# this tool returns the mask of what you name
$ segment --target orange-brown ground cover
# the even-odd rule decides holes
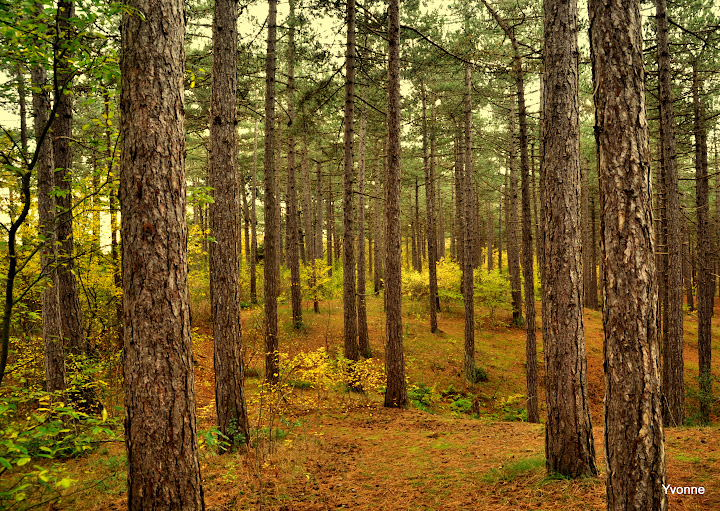
[[[280,399],[259,401],[262,356],[259,308],[245,313],[244,321],[251,421],[259,430],[248,452],[220,455],[203,448],[201,464],[208,510],[264,509],[281,511],[345,509],[412,510],[592,510],[605,508],[603,432],[602,317],[598,311],[586,311],[587,351],[592,416],[600,476],[576,481],[546,476],[544,465],[544,427],[516,420],[522,415],[525,371],[523,329],[507,328],[503,314],[478,322],[476,361],[488,372],[488,381],[470,386],[461,378],[463,317],[458,306],[440,313],[440,334],[429,334],[423,304],[405,304],[405,343],[408,380],[414,389],[425,389],[429,397],[427,405],[416,401],[408,411],[383,409],[379,393],[361,394],[344,389],[322,390],[289,385]],[[670,496],[670,510],[720,510],[720,433],[715,416],[715,426],[666,429],[668,482],[675,486],[705,486],[705,496]],[[123,444],[116,444],[68,464],[82,482],[103,480],[102,484],[55,504],[55,509],[89,509],[101,511],[125,509]],[[281,350],[294,354],[323,347],[332,353],[342,352],[342,314],[340,302],[323,303],[319,316],[306,309],[304,329],[294,333],[283,315]],[[214,420],[212,340],[206,327],[200,327],[195,337],[197,399],[200,430],[209,430]],[[686,380],[688,384],[688,416],[693,419],[698,401],[693,398],[697,373],[696,318],[686,315]],[[370,299],[369,331],[376,357],[382,357],[382,331],[384,324],[381,299]],[[718,354],[720,319],[714,320],[714,352]],[[541,384],[544,372],[540,338],[539,361]],[[268,440],[267,428],[271,423],[277,433]],[[717,355],[713,365],[716,377],[720,372]]]

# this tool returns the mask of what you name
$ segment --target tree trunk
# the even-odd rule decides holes
[[[185,70],[184,34],[185,30],[184,3],[178,0],[168,0],[152,10],[145,3],[130,1],[127,8],[143,11],[143,18],[127,11],[122,17],[121,99],[120,136],[121,144],[120,197],[122,220],[124,328],[125,431],[128,465],[128,510],[159,509],[203,510],[204,505],[199,466],[187,268],[186,182],[184,166],[185,143],[183,82]]]
[[[591,309],[598,310],[598,293],[597,256],[597,242],[596,235],[597,231],[596,226],[596,218],[595,201],[594,197],[590,197],[591,215],[591,276],[589,288],[587,292],[591,298]]]
[[[535,145],[533,141],[531,148],[531,158],[532,194],[535,237],[535,247],[538,266],[538,270],[541,275],[544,262],[543,255],[543,243],[541,233],[541,221],[538,215],[538,204],[539,200],[538,191],[538,179],[536,179],[535,168],[536,157],[535,156]]]
[[[46,388],[47,392],[66,391],[66,373],[56,267],[57,250],[56,245],[56,235],[55,200],[52,192],[54,187],[53,178],[54,164],[52,139],[42,135],[50,121],[50,99],[46,88],[47,76],[46,71],[41,64],[31,68],[31,80],[33,91],[34,131],[38,146],[37,155],[38,205],[39,231],[46,241],[41,253],[41,268],[48,281],[41,294],[42,312],[42,327]]]
[[[275,134],[276,39],[277,25],[277,0],[269,0],[266,70],[265,115],[264,183],[265,191],[264,205],[265,219],[264,248],[264,300],[265,322],[265,380],[271,383],[277,383],[279,375],[278,331],[277,299],[278,295],[279,260],[277,247],[279,240],[279,228],[277,212],[280,206],[276,195]]]
[[[119,241],[118,236],[119,224],[117,214],[119,212],[118,193],[117,185],[112,185],[109,190],[110,227],[111,233],[111,256],[113,267],[113,280],[115,288],[120,292],[122,289],[122,283],[121,264],[119,254]],[[105,132],[106,154],[107,167],[108,167],[107,175],[115,178],[114,168],[114,149],[112,143],[112,134],[110,126],[107,126]],[[123,328],[123,310],[121,293],[119,293],[115,303],[115,310],[117,323],[118,345],[122,346],[124,337]],[[109,118],[110,96],[106,92],[103,98],[106,118]]]
[[[287,133],[288,149],[287,164],[286,217],[287,260],[290,271],[291,306],[292,312],[292,325],[296,330],[302,326],[302,310],[299,253],[299,242],[298,207],[296,173],[296,150],[295,133],[297,129],[295,125],[295,78],[294,74],[295,60],[295,0],[290,0],[289,5],[290,10],[288,19],[289,29],[287,52],[287,67],[288,85],[287,89],[288,101],[288,113],[289,119]]]
[[[355,176],[353,146],[354,128],[355,65],[355,0],[347,0],[347,34],[345,67],[346,71],[345,88],[344,123],[343,211],[343,300],[344,322],[344,356],[350,360],[358,360],[358,334],[356,302],[356,274],[354,245],[355,241],[354,224],[355,212],[354,189]]]
[[[597,301],[589,291],[591,287],[592,270],[591,265],[591,236],[590,227],[589,198],[589,172],[587,160],[583,159],[581,167],[582,177],[581,201],[582,211],[582,252],[583,274],[583,286],[585,290],[585,301],[584,306],[588,308],[594,308],[593,303]]]
[[[423,115],[423,158],[425,178],[425,191],[428,253],[430,322],[430,333],[436,333],[438,329],[437,319],[438,289],[436,261],[437,257],[437,237],[435,221],[435,199],[434,195],[435,165],[434,159],[429,150],[430,138],[434,147],[434,136],[435,126],[433,121],[432,133],[428,133],[427,118],[427,101],[424,83],[421,82]]]
[[[684,379],[683,340],[682,236],[678,182],[676,147],[668,33],[668,21],[666,0],[656,0],[659,88],[660,118],[663,142],[662,146],[665,171],[665,188],[668,261],[667,270],[668,274],[667,291],[668,295],[667,308],[667,322],[665,326],[667,333],[667,340],[663,347],[663,418],[665,426],[678,426],[683,424],[685,411],[684,399],[685,391]]]
[[[434,209],[437,213],[436,242],[436,261],[445,257],[445,214],[443,206],[441,183],[441,175],[438,173],[433,184],[437,190],[433,192],[436,198]],[[431,106],[432,116],[432,122],[433,128],[430,139],[430,163],[433,169],[437,169],[437,135],[436,131],[437,125],[437,121],[435,104]]]
[[[578,80],[578,18],[577,3],[546,0],[544,4],[545,22],[544,56],[545,60],[545,83],[543,136],[544,144],[543,167],[545,175],[545,266],[543,288],[545,299],[543,303],[543,339],[546,367],[547,422],[546,429],[546,466],[549,472],[572,477],[597,475],[597,471],[588,396],[583,307],[584,299],[582,280],[580,197],[580,146]]]
[[[711,329],[711,322],[714,310],[715,278],[713,274],[713,264],[716,247],[713,238],[710,215],[707,137],[704,119],[704,107],[701,97],[702,85],[698,76],[697,61],[693,61],[693,87],[696,182],[697,230],[698,277],[697,286],[698,310],[698,336],[700,415],[703,421],[709,422],[712,402],[711,346],[712,342]]]
[[[303,142],[301,172],[302,194],[302,217],[304,236],[304,243],[300,244],[305,246],[303,263],[306,264],[310,263],[314,260],[315,254],[314,246],[315,238],[313,227],[313,213],[311,187],[312,181],[310,172],[309,149],[307,143],[307,137],[303,135]]]
[[[383,263],[382,251],[383,243],[383,231],[382,224],[379,220],[382,216],[383,201],[376,199],[373,203],[374,218],[378,220],[375,222],[376,228],[374,255],[375,263],[373,279],[374,283],[373,286],[375,295],[378,295],[382,287]],[[383,157],[384,151],[380,150],[379,143],[379,139],[375,151],[378,156],[376,160],[376,169],[374,179],[378,190],[377,197],[383,197],[383,188],[382,183],[384,178],[381,171],[384,166],[385,158]]]
[[[693,287],[693,273],[694,266],[693,253],[690,242],[691,237],[690,232],[691,226],[689,221],[686,217],[686,212],[683,206],[681,216],[683,243],[682,266],[684,286],[687,305],[690,312],[695,310]]]
[[[457,132],[454,138],[454,146],[455,164],[454,166],[455,188],[455,249],[456,259],[462,268],[464,257],[465,207],[464,203],[465,199],[464,164],[463,155],[461,147],[461,132],[459,126]]]
[[[370,358],[372,354],[369,341],[369,335],[367,321],[366,298],[365,235],[365,197],[366,137],[367,111],[362,109],[358,148],[358,180],[359,184],[358,205],[357,268],[357,306],[358,346],[359,354],[366,358]]]
[[[215,0],[213,27],[213,60],[209,143],[210,147],[209,185],[212,189],[213,201],[210,205],[210,230],[215,242],[210,244],[210,291],[213,328],[216,412],[219,430],[232,445],[249,442],[248,422],[244,388],[244,369],[242,353],[242,327],[240,318],[241,304],[239,280],[240,236],[238,189],[238,148],[235,99],[237,87],[237,0]]]
[[[507,189],[508,187],[508,176],[505,174],[503,190],[498,206],[498,270],[501,274],[503,270],[503,259],[502,255],[503,249],[503,232],[502,228],[503,224],[503,211],[507,209],[508,195]]]
[[[57,103],[56,116],[52,123],[53,135],[53,150],[55,171],[54,178],[55,185],[62,193],[56,195],[56,204],[59,212],[56,232],[60,263],[57,268],[62,330],[67,350],[71,353],[85,353],[89,348],[84,334],[75,274],[72,210],[72,185],[71,170],[73,157],[70,142],[72,138],[73,102],[71,91],[73,74],[70,62],[72,57],[67,50],[59,50],[65,43],[61,42],[56,50],[55,61],[57,72],[55,99]],[[60,0],[58,4],[57,29],[61,40],[73,38],[70,20],[75,17],[73,0]]]
[[[610,4],[601,0],[589,0],[591,54],[594,87],[601,221],[601,245],[603,264],[603,305],[605,388],[605,434],[607,505],[609,511],[633,509],[666,510],[667,502],[663,486],[666,478],[656,314],[657,310],[657,290],[655,272],[651,182],[641,29],[640,1]]]
[[[494,260],[493,256],[494,244],[494,218],[492,212],[492,208],[490,203],[486,203],[486,209],[487,249],[488,253],[487,264],[487,268],[488,272],[493,271],[494,267]]]
[[[385,236],[385,277],[386,323],[385,367],[387,379],[384,407],[406,408],[408,404],[403,347],[401,290],[400,229],[401,212],[400,207],[401,150],[400,137],[401,132],[400,87],[400,41],[399,0],[390,0],[388,10],[388,107],[387,114],[388,136],[388,165],[386,177]]]
[[[331,174],[328,174],[327,186],[326,209],[326,238],[327,264],[329,268],[327,276],[332,277],[333,261],[333,246],[334,224],[334,208],[332,194],[332,178]]]
[[[509,116],[510,122],[509,179],[509,185],[506,215],[507,257],[511,289],[513,325],[518,326],[523,323],[522,311],[522,300],[519,247],[517,229],[518,224],[517,189],[517,170],[515,140],[515,103],[512,99]]]
[[[251,202],[251,244],[250,267],[250,288],[251,304],[257,304],[257,279],[256,275],[257,253],[257,215],[256,211],[257,189],[257,167],[258,145],[258,128],[259,122],[257,118],[255,121],[254,134],[253,159],[252,175]]]
[[[463,214],[464,225],[463,234],[462,287],[464,306],[464,374],[466,379],[472,383],[476,383],[475,347],[474,288],[473,270],[472,243],[473,236],[470,219],[472,215],[471,187],[472,171],[472,87],[470,66],[466,63],[465,68],[464,126],[465,146],[462,187],[464,196],[463,205],[464,209]]]

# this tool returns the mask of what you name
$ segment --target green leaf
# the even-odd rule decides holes
[[[75,480],[68,478],[64,478],[57,482],[55,486],[56,488],[61,487],[66,490]]]
[[[23,466],[27,464],[31,459],[30,457],[25,457],[18,459],[16,462],[17,466]]]
[[[2,457],[0,457],[0,465],[1,465],[7,469],[12,469],[12,466],[8,460]]]

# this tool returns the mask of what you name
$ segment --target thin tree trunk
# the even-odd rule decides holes
[[[517,228],[518,224],[518,209],[517,204],[518,198],[517,171],[515,138],[516,134],[515,127],[515,102],[513,98],[511,105],[509,117],[510,121],[509,180],[508,200],[507,204],[506,217],[507,252],[508,266],[511,288],[513,325],[521,326],[523,321],[522,312],[522,289],[519,257],[520,259]]]
[[[66,374],[58,288],[57,283],[56,260],[57,255],[55,227],[55,200],[52,192],[54,187],[53,178],[54,165],[52,140],[49,136],[42,136],[50,120],[50,98],[46,89],[47,75],[43,65],[37,65],[31,69],[31,80],[33,91],[34,131],[38,146],[37,153],[38,205],[39,230],[47,242],[41,253],[41,268],[48,281],[41,294],[42,312],[42,327],[46,388],[47,392],[66,391]]]
[[[185,56],[184,45],[185,23],[184,3],[179,0],[168,0],[156,9],[147,9],[145,4],[132,0],[122,18],[120,129],[121,150],[120,189],[122,223],[125,327],[124,332],[125,436],[128,463],[127,504],[129,510],[162,509],[205,510],[199,465],[187,268],[187,247],[184,100],[183,84]],[[135,10],[142,10],[143,17],[136,15]]]
[[[704,106],[701,97],[702,85],[698,76],[697,61],[693,61],[693,86],[695,156],[696,178],[697,231],[698,277],[698,340],[700,413],[703,421],[709,422],[712,403],[712,382],[711,365],[712,349],[711,321],[713,315],[715,287],[715,278],[713,274],[713,264],[716,247],[713,239],[710,215],[707,137],[704,119]]]
[[[278,330],[277,302],[278,292],[279,259],[277,250],[279,227],[277,213],[279,205],[276,195],[275,132],[276,44],[277,20],[277,0],[269,0],[266,70],[265,115],[264,185],[265,189],[264,207],[265,215],[264,250],[264,300],[265,322],[265,380],[271,383],[277,383],[279,375]]]
[[[298,207],[296,173],[296,150],[295,133],[297,129],[295,125],[295,78],[294,74],[295,62],[295,0],[290,0],[289,5],[290,11],[288,20],[289,30],[287,53],[287,65],[288,85],[287,89],[288,101],[288,113],[289,119],[287,136],[288,146],[287,169],[286,208],[286,232],[287,246],[286,251],[288,264],[290,271],[292,322],[293,327],[298,330],[302,325],[302,310],[299,253],[299,244]]]
[[[545,22],[544,54],[545,68],[544,122],[543,126],[545,189],[545,266],[543,288],[543,339],[546,367],[547,422],[546,429],[546,466],[549,472],[572,477],[597,475],[587,384],[587,368],[584,331],[580,203],[580,152],[578,60],[578,3],[546,0],[544,4]]]
[[[355,0],[347,0],[347,33],[345,71],[344,141],[343,202],[343,300],[344,322],[344,356],[350,360],[358,360],[358,328],[357,324],[358,316],[356,308],[356,274],[354,245],[355,241],[354,223],[355,217],[354,184],[355,180],[354,157],[353,150],[354,146],[354,107],[355,85]]]
[[[657,324],[657,289],[655,271],[651,181],[641,27],[640,4],[639,0],[610,4],[602,0],[589,0],[591,55],[593,71],[601,221],[601,243],[603,266],[603,305],[605,389],[605,433],[607,510],[648,509],[663,511],[668,507],[664,487],[666,478]]]
[[[589,172],[587,160],[583,158],[581,166],[582,178],[581,198],[582,214],[582,252],[583,274],[583,286],[585,290],[585,301],[584,306],[588,308],[594,308],[593,304],[596,300],[589,291],[591,286],[591,244],[589,201]]]
[[[683,241],[682,267],[683,273],[683,278],[687,305],[690,312],[695,310],[693,287],[693,274],[694,264],[693,253],[690,242],[691,237],[690,232],[691,227],[689,221],[686,217],[685,210],[683,206],[681,218]]]
[[[466,379],[472,383],[476,382],[475,351],[475,343],[474,290],[472,244],[473,235],[470,220],[472,213],[472,202],[470,198],[472,167],[472,105],[471,101],[472,87],[470,66],[466,63],[465,68],[464,126],[465,144],[465,156],[462,186],[464,198],[463,203],[464,208],[463,251],[462,276],[464,307],[464,374]]]
[[[503,192],[498,205],[498,270],[501,274],[503,271],[503,259],[502,255],[503,251],[503,232],[502,228],[503,224],[503,211],[506,211],[508,202],[508,175],[505,173],[504,181]]]
[[[118,234],[119,226],[117,214],[119,210],[118,197],[118,190],[114,184],[109,190],[110,227],[111,233],[111,256],[113,267],[113,279],[114,285],[117,290],[122,290],[122,285],[121,264],[119,254],[119,243]],[[105,133],[107,172],[108,177],[116,177],[113,170],[114,162],[114,149],[112,146],[112,134],[110,126],[106,126]],[[122,299],[121,297],[116,300],[116,315],[119,345],[122,346],[124,334],[123,331],[123,312]],[[105,93],[103,97],[105,114],[106,118],[109,118],[109,113],[110,99],[109,94]]]
[[[385,213],[386,233],[384,238],[385,244],[385,262],[386,340],[385,367],[387,379],[384,407],[406,408],[408,403],[405,375],[402,323],[400,240],[400,221],[401,217],[400,200],[401,157],[400,130],[401,113],[400,106],[400,39],[399,0],[390,0],[388,10],[388,107],[387,114],[388,136],[388,166],[386,176],[386,198]]]
[[[430,332],[435,334],[438,330],[437,317],[438,289],[436,261],[437,257],[437,251],[436,247],[437,237],[435,221],[435,199],[434,194],[435,166],[434,155],[430,154],[429,147],[431,138],[433,147],[435,142],[434,105],[433,109],[433,123],[430,134],[427,124],[427,103],[425,87],[421,81],[423,121],[423,154],[425,177],[426,207],[428,254],[429,296],[430,314]]]
[[[250,288],[251,304],[257,304],[257,278],[256,274],[257,254],[257,215],[256,211],[257,191],[257,168],[258,146],[258,136],[259,120],[255,119],[254,135],[253,158],[251,193],[251,241],[250,270]]]
[[[212,189],[213,201],[210,205],[210,229],[215,242],[210,245],[210,291],[213,326],[216,412],[218,428],[232,446],[250,441],[244,386],[244,369],[242,353],[242,327],[240,317],[241,303],[239,279],[240,235],[238,188],[238,149],[235,100],[237,87],[237,0],[215,0],[213,27],[213,63],[211,101],[209,185]]]
[[[382,255],[383,239],[383,233],[382,222],[376,221],[376,231],[374,252],[375,265],[373,279],[373,286],[375,295],[378,295],[382,286],[383,259]],[[375,152],[377,155],[374,179],[379,191],[378,196],[383,198],[384,190],[382,183],[384,178],[381,174],[381,170],[385,161],[383,155],[384,151],[381,152],[379,139],[378,139]],[[379,220],[382,216],[382,211],[385,204],[376,198],[373,203],[374,218]]]
[[[493,256],[494,244],[494,218],[492,212],[492,208],[490,202],[486,203],[486,209],[487,249],[488,253],[487,264],[487,269],[489,272],[494,270],[494,260]]]
[[[313,261],[315,256],[314,243],[315,245],[315,237],[313,227],[313,213],[311,187],[312,182],[310,172],[309,149],[307,143],[307,137],[303,135],[303,143],[301,169],[302,197],[302,217],[304,236],[304,241],[301,245],[305,246],[303,262],[305,265]]]
[[[454,146],[455,164],[454,166],[455,188],[455,251],[456,259],[462,268],[464,257],[465,205],[464,204],[465,199],[464,164],[463,155],[461,147],[461,131],[458,126],[454,139]]]
[[[365,197],[366,137],[367,111],[362,109],[358,146],[358,217],[357,254],[357,304],[358,346],[359,354],[366,358],[370,358],[372,354],[370,346],[367,320],[366,299],[365,236]]]
[[[597,231],[596,224],[596,216],[595,201],[594,197],[590,197],[591,213],[591,276],[589,288],[587,292],[591,298],[590,308],[597,310],[598,308],[598,293],[597,256],[597,242],[596,235]]]
[[[668,295],[667,308],[667,322],[665,328],[667,332],[667,340],[663,347],[663,418],[665,426],[678,426],[683,424],[685,413],[684,395],[685,397],[683,346],[682,231],[681,226],[676,147],[668,33],[668,21],[666,0],[656,0],[659,88],[658,98],[660,103],[660,121],[662,125],[663,151],[666,187],[665,191],[668,261],[667,270],[668,274],[667,291]]]
[[[326,201],[326,236],[327,264],[329,268],[327,276],[332,277],[333,261],[333,251],[334,219],[334,208],[332,194],[332,178],[331,174],[328,174],[327,187],[328,185]]]
[[[70,353],[85,353],[89,348],[84,334],[75,274],[72,210],[72,184],[71,171],[73,157],[70,142],[72,138],[73,106],[72,83],[73,74],[70,62],[71,56],[65,44],[59,44],[55,54],[55,64],[57,71],[55,82],[56,117],[53,122],[53,150],[55,170],[54,179],[55,185],[62,193],[56,195],[56,204],[59,211],[56,232],[59,249],[60,264],[57,269],[62,329],[66,347]],[[73,0],[60,0],[58,4],[57,29],[61,39],[73,37],[69,19],[75,18]]]

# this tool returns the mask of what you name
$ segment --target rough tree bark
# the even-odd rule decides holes
[[[702,85],[698,74],[697,61],[693,61],[693,88],[696,184],[697,228],[697,241],[698,267],[697,278],[698,326],[699,384],[700,412],[703,420],[709,423],[712,401],[711,346],[712,342],[711,327],[714,306],[715,280],[713,269],[715,248],[710,217],[707,135],[704,120],[704,106],[701,97]]]
[[[46,88],[47,74],[42,64],[31,68],[31,82],[33,89],[33,104],[35,137],[38,144],[37,155],[38,205],[39,231],[46,241],[41,253],[41,267],[48,281],[41,294],[42,312],[42,327],[46,388],[48,392],[62,391],[66,390],[66,374],[63,339],[61,327],[60,307],[57,281],[56,262],[57,255],[56,236],[55,200],[52,194],[54,186],[53,177],[54,165],[52,140],[48,135],[43,136],[50,119],[50,97]]]
[[[364,108],[361,115],[358,145],[358,215],[357,256],[357,315],[358,337],[358,348],[359,354],[366,358],[370,358],[372,354],[370,346],[367,320],[366,295],[365,239],[365,181],[366,159],[366,135],[367,113]]]
[[[250,216],[251,214],[251,232],[250,277],[250,295],[252,304],[257,304],[257,278],[256,274],[257,254],[257,214],[256,210],[257,190],[257,167],[258,145],[258,136],[259,120],[256,118],[254,130],[253,161],[252,172]]]
[[[355,212],[354,190],[355,174],[353,149],[354,145],[354,106],[355,84],[355,0],[347,0],[347,28],[345,72],[344,137],[343,195],[343,304],[344,318],[344,356],[350,360],[358,360],[358,334],[357,329],[355,252],[354,248],[355,238],[354,226]]]
[[[266,66],[265,115],[264,182],[265,194],[264,201],[265,221],[264,244],[264,300],[265,322],[265,380],[276,384],[279,374],[278,333],[277,298],[278,294],[279,259],[277,247],[279,240],[279,226],[277,212],[279,205],[276,192],[275,141],[275,105],[276,59],[277,9],[277,0],[268,0],[269,5]]]
[[[438,306],[437,257],[437,244],[435,196],[435,167],[434,154],[430,154],[430,140],[433,147],[435,143],[435,111],[433,105],[433,125],[429,129],[427,125],[427,98],[424,83],[421,81],[423,114],[423,158],[425,178],[426,217],[429,287],[430,317],[430,332],[435,334],[438,330],[437,318]]]
[[[237,53],[237,0],[215,0],[213,24],[213,60],[209,143],[210,157],[208,179],[214,201],[210,205],[210,231],[216,242],[210,244],[210,292],[213,327],[216,412],[219,430],[232,445],[249,442],[248,422],[244,388],[244,369],[242,351],[241,301],[239,280],[240,238],[238,172],[238,143],[236,125]]]
[[[56,233],[59,250],[59,264],[57,269],[61,319],[66,351],[73,353],[81,353],[89,350],[82,326],[82,320],[74,268],[74,255],[72,197],[72,181],[71,172],[73,156],[71,146],[73,114],[73,97],[71,93],[73,73],[70,62],[72,57],[69,52],[71,45],[66,42],[74,38],[71,20],[74,16],[74,0],[60,0],[58,4],[57,25],[56,29],[60,43],[55,48],[55,65],[56,69],[55,86],[56,115],[52,125],[53,134],[54,184],[62,193],[56,195],[56,205],[58,209]]]
[[[665,460],[656,315],[657,307],[649,138],[646,109],[640,7],[639,0],[621,2],[617,1],[589,0],[591,56],[593,70],[601,220],[600,238],[603,262],[603,304],[605,388],[605,433],[607,510],[648,509],[663,511],[667,506],[665,491]]]
[[[578,77],[578,11],[576,1],[545,0],[544,4],[545,22],[544,55],[545,62],[543,110],[544,114],[543,135],[544,152],[543,156],[545,213],[545,264],[543,288],[543,338],[546,367],[547,422],[546,429],[546,466],[549,471],[572,477],[595,475],[597,471],[587,386],[587,369],[584,332],[580,203],[580,147]]]
[[[120,140],[121,145],[120,196],[122,220],[124,331],[125,431],[128,465],[128,510],[164,509],[203,510],[204,506],[199,466],[187,269],[187,247],[184,106],[184,42],[185,24],[184,3],[179,0],[156,2],[136,0],[128,3],[128,8],[144,13],[144,17],[125,11],[122,17],[121,100]]]
[[[680,204],[678,185],[677,161],[668,30],[668,20],[666,0],[656,0],[659,87],[658,98],[660,105],[660,121],[662,125],[662,156],[665,172],[665,185],[667,244],[668,257],[667,272],[667,321],[665,325],[667,339],[663,346],[663,419],[666,426],[677,426],[683,424],[685,411],[684,399],[685,393],[683,347],[683,306],[682,251],[683,245]]]
[[[295,0],[290,0],[289,5],[290,10],[288,20],[289,30],[287,52],[287,76],[288,118],[287,141],[288,145],[287,166],[286,211],[286,231],[287,247],[286,252],[288,265],[290,270],[292,324],[295,329],[302,327],[302,312],[299,251],[298,201],[297,196],[296,164],[297,158],[295,135],[297,129],[295,125],[296,112],[295,107],[295,31],[296,18],[295,13]]]
[[[401,231],[400,188],[401,167],[400,122],[401,118],[400,101],[400,41],[399,0],[389,0],[388,15],[388,101],[387,120],[388,130],[385,221],[385,283],[386,323],[385,364],[387,383],[384,406],[404,408],[408,405],[403,347],[401,289],[401,254],[400,245]]]
[[[462,174],[462,186],[464,198],[463,203],[463,215],[464,225],[463,231],[462,287],[464,306],[464,374],[466,379],[472,383],[476,382],[475,349],[474,287],[473,270],[472,244],[473,234],[470,219],[472,215],[472,201],[470,200],[472,177],[472,86],[470,65],[465,64],[465,73],[464,120],[465,151],[464,155],[465,159]]]
[[[518,198],[517,171],[515,139],[516,134],[515,127],[515,102],[513,97],[509,114],[509,129],[510,133],[509,148],[509,182],[508,197],[505,224],[506,222],[507,250],[508,267],[511,289],[512,309],[513,324],[517,326],[521,325],[523,321],[522,310],[522,289],[520,267],[520,258],[517,228],[518,224],[518,209],[517,204]]]

